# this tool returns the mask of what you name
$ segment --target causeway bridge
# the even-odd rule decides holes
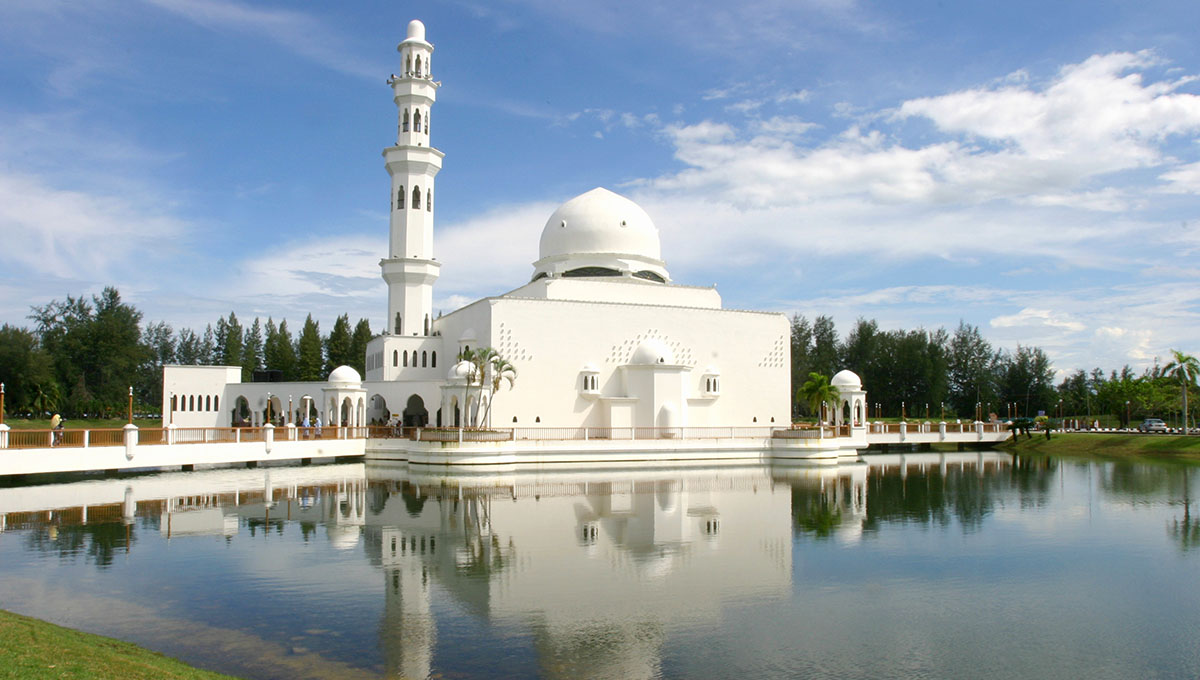
[[[961,448],[994,445],[1010,437],[1007,426],[999,422],[920,422],[785,428],[768,426],[740,427],[616,428],[409,428],[373,426],[305,428],[296,425],[224,428],[184,427],[139,428],[131,424],[119,429],[11,430],[0,424],[0,476],[74,472],[203,467],[243,465],[251,468],[261,463],[308,463],[318,459],[403,461],[443,465],[598,462],[619,463],[688,461],[697,462],[780,460],[831,462],[856,455],[865,448],[913,448],[936,444],[956,444]]]

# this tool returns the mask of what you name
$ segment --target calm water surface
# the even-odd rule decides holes
[[[450,474],[418,468],[347,465],[174,473],[0,488],[0,608],[132,641],[209,668],[253,678],[501,677],[718,678],[1200,678],[1200,519],[1192,513],[1200,469],[1178,465],[1014,459],[1008,454],[871,455],[836,468],[754,467]]]

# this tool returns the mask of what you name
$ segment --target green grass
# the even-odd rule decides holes
[[[1032,440],[1022,436],[1019,441],[1009,441],[1001,445],[1002,450],[1020,454],[1041,454],[1086,456],[1106,458],[1143,457],[1170,458],[1200,461],[1200,437],[1177,435],[1145,435],[1112,433],[1098,434],[1076,433],[1053,433],[1049,441],[1043,433],[1034,433]]]
[[[193,668],[179,661],[145,649],[133,644],[57,626],[43,621],[0,610],[0,678],[38,679],[42,678],[101,679],[120,678],[124,680],[155,679],[189,679],[214,680],[234,677]]]
[[[111,428],[120,429],[128,423],[128,418],[92,419],[84,419],[66,419],[64,427],[68,429],[96,429]],[[50,429],[50,419],[23,419],[5,418],[4,424],[14,430],[23,429]],[[160,418],[134,418],[134,424],[141,428],[155,428],[163,426]]]

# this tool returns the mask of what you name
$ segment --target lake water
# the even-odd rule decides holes
[[[131,641],[215,670],[256,678],[500,677],[597,678],[1200,678],[1200,521],[1191,508],[1200,470],[1185,465],[1083,462],[987,453],[875,455],[836,468],[752,467],[445,473],[439,469],[345,465],[171,473],[0,488],[0,608]]]

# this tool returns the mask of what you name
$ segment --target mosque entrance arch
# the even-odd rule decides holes
[[[403,425],[406,427],[423,427],[427,425],[429,420],[429,415],[422,398],[418,394],[414,394],[409,397],[403,413]]]

